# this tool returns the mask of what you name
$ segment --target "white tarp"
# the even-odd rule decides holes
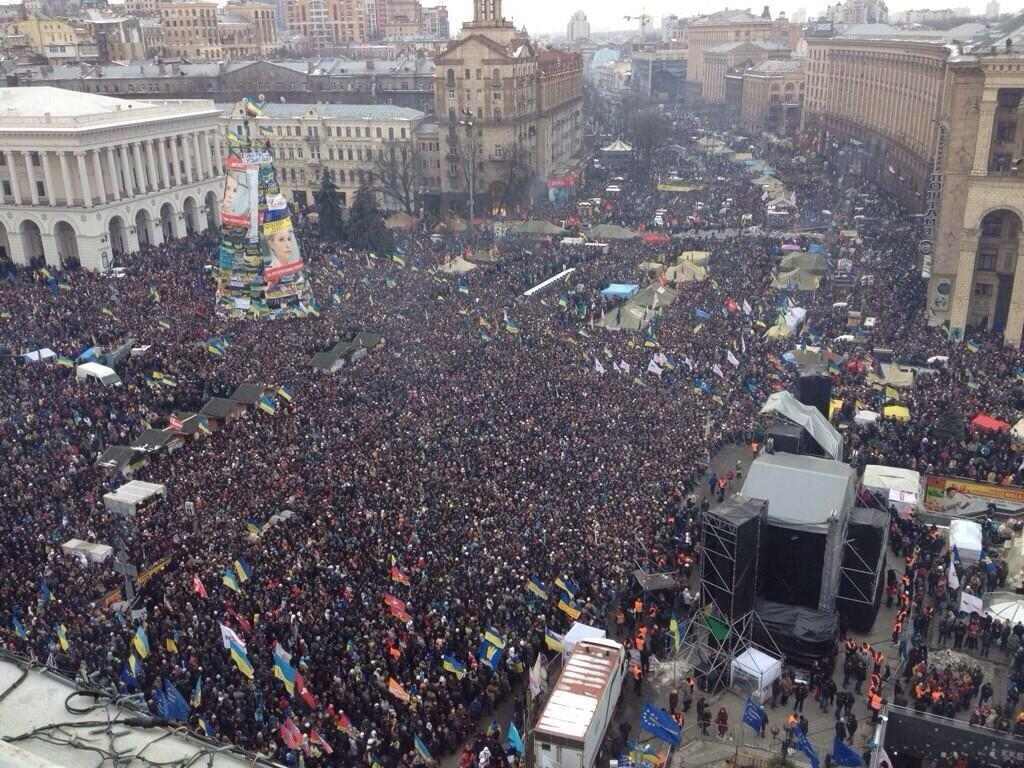
[[[135,514],[139,505],[158,495],[162,496],[166,495],[166,489],[164,485],[145,482],[138,480],[133,480],[121,486],[115,491],[104,495],[103,498],[107,511],[124,514]]]
[[[907,518],[917,510],[922,499],[922,480],[919,472],[907,469],[877,465],[866,465],[864,472],[862,482],[864,488],[882,495],[897,511],[902,517]]]
[[[52,359],[57,357],[56,353],[51,348],[42,348],[22,355],[23,359],[29,362],[38,362]]]
[[[856,424],[861,426],[875,423],[880,419],[880,415],[876,412],[868,410],[861,410],[856,413],[854,417],[854,421]]]
[[[961,561],[969,565],[979,561],[982,548],[982,529],[980,524],[968,520],[956,519],[951,522],[949,529],[949,536],[950,548],[955,547]]]
[[[842,439],[837,431],[816,408],[802,404],[788,391],[780,391],[772,394],[761,409],[760,414],[776,413],[804,428],[829,456],[838,461],[842,461]]]
[[[567,655],[571,654],[576,644],[582,640],[593,639],[602,639],[606,638],[607,634],[605,630],[578,622],[574,622],[563,638],[564,653]]]
[[[70,555],[76,555],[91,563],[101,563],[105,561],[113,555],[113,548],[108,545],[90,542],[79,539],[71,539],[61,545],[61,548],[64,553]]]
[[[121,380],[117,374],[113,369],[95,362],[88,362],[76,366],[76,379],[80,382],[90,378],[96,379],[105,385],[121,384]]]
[[[1011,434],[1014,439],[1019,442],[1024,442],[1024,418],[1022,418],[1012,427]]]
[[[1012,593],[996,593],[991,596],[991,602],[986,613],[995,619],[1012,624],[1024,623],[1024,599]]]
[[[754,648],[751,648],[734,658],[731,667],[731,686],[742,688],[745,693],[761,693],[762,701],[766,700],[765,693],[770,692],[770,688],[773,681],[781,677],[782,667],[782,661]]]

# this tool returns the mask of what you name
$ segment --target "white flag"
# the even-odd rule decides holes
[[[606,371],[599,359],[595,358],[595,365],[594,370],[599,374],[603,375]]]
[[[957,572],[956,571],[952,555],[951,554],[947,574],[947,581],[949,588],[955,591],[960,588],[960,584]]]
[[[732,352],[730,349],[727,353],[727,360],[733,367],[738,368],[739,364],[739,361]]]
[[[622,373],[622,372],[618,363],[613,361],[613,369],[618,373]]]
[[[961,594],[959,610],[965,613],[976,613],[979,615],[984,615],[984,608],[982,599],[969,593],[965,592]]]
[[[647,372],[656,374],[660,377],[662,375],[663,369],[652,359],[649,363],[647,370]]]
[[[748,316],[752,314],[752,308],[748,301],[744,299],[742,307],[744,312]]]
[[[220,623],[220,628],[223,644],[225,649],[230,649],[231,640],[238,644],[241,648],[246,649],[246,645],[243,639],[232,629]]]
[[[724,379],[724,373],[720,367],[717,363],[712,367],[712,371],[719,377]]]
[[[668,364],[668,358],[663,352],[659,352],[654,355],[654,360],[658,365],[663,367]]]
[[[740,336],[741,344],[741,350],[744,355],[746,354],[745,343],[745,337],[741,332],[741,338]]]
[[[625,361],[621,361],[620,367],[621,371],[625,373],[625,374],[629,374],[631,369],[629,365]]]
[[[530,671],[529,678],[529,684],[531,695],[535,698],[541,694],[546,688],[546,669],[542,663],[542,655],[538,653],[535,663]]]

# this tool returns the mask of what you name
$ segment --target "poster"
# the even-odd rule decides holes
[[[295,236],[290,217],[266,223],[262,227],[263,265],[264,276],[269,284],[279,283],[283,278],[299,273],[303,266],[298,242]]]
[[[953,493],[957,493],[980,498],[995,502],[1003,501],[1015,504],[1024,504],[1024,488],[970,480],[963,478],[929,475],[926,482],[925,505],[931,509],[942,509],[952,497]]]
[[[248,229],[251,224],[253,210],[258,215],[258,202],[259,196],[258,175],[248,172],[257,170],[242,161],[239,157],[232,155],[225,162],[225,187],[221,205],[221,223],[225,229]]]

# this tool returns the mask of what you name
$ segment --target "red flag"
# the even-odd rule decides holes
[[[408,586],[410,583],[408,576],[402,572],[397,566],[391,566],[390,575],[391,580],[402,584]]]
[[[383,600],[393,613],[396,609],[404,612],[406,610],[406,606],[405,602],[395,596],[388,593],[384,593]]]
[[[343,712],[339,712],[335,720],[335,724],[338,729],[344,733],[351,736],[355,736],[355,729],[349,717]]]
[[[301,732],[292,720],[288,718],[279,726],[279,733],[285,745],[291,749],[297,749],[301,747],[303,743],[303,736]]]
[[[309,737],[310,743],[320,746],[326,754],[330,755],[334,751],[330,744],[322,737],[318,733],[314,728],[310,733]]]
[[[296,672],[295,679],[295,691],[300,696],[310,709],[315,710],[319,708],[319,704],[313,692],[306,686],[304,678],[300,672]]]
[[[250,634],[252,631],[252,625],[250,621],[243,616],[239,614],[231,607],[226,607],[226,611],[233,617],[243,631]]]
[[[169,427],[174,430],[179,430],[183,428],[183,423],[180,419],[173,415],[169,419]]]
[[[198,575],[193,575],[193,587],[194,591],[204,599],[208,597],[207,592],[203,584]]]
[[[404,624],[406,624],[412,621],[411,616],[405,611],[396,607],[392,607],[390,611],[393,616]]]
[[[392,677],[388,678],[388,689],[390,694],[401,701],[405,702],[409,702],[411,698],[409,693],[403,688],[399,682]]]

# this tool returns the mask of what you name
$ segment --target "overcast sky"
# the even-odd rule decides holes
[[[687,0],[642,0],[625,3],[610,2],[606,0],[504,0],[503,11],[506,18],[511,18],[518,27],[525,25],[531,33],[564,33],[570,16],[576,10],[584,10],[594,30],[624,29],[637,24],[623,19],[624,14],[640,14],[642,9],[654,17],[655,26],[660,26],[660,18],[665,15],[689,16],[725,8],[726,3],[710,4]],[[888,0],[889,11],[899,11],[918,8],[970,7],[973,13],[983,13],[986,0]],[[783,0],[770,5],[773,16],[783,9],[788,15],[801,8],[806,9],[809,17],[821,14],[829,0]],[[460,29],[462,23],[472,18],[473,0],[447,0],[453,35]],[[749,0],[745,4],[742,0],[731,7],[748,9],[755,13],[760,13],[764,4],[764,0],[752,0],[761,4],[756,6]],[[1011,3],[1001,0],[1002,12],[1019,11],[1019,0]],[[445,0],[423,0],[423,4],[428,6]]]

